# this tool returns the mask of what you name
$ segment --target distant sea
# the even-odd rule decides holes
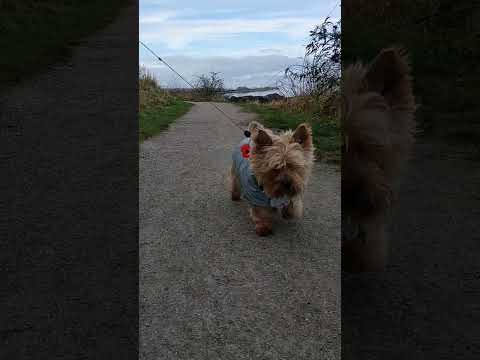
[[[236,96],[236,97],[247,96],[265,96],[271,94],[277,93],[277,94],[281,95],[280,90],[276,89],[272,89],[274,90],[255,91],[249,92],[241,92],[229,93],[225,94],[225,97]]]

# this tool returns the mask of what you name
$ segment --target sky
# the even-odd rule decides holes
[[[239,86],[257,87],[272,86],[287,66],[299,62],[299,57],[303,56],[308,39],[309,31],[322,22],[329,13],[332,20],[340,19],[340,8],[338,0],[255,0],[232,1],[208,0],[140,0],[139,36],[141,40],[188,80],[193,82],[197,76],[211,72],[219,72],[227,88],[235,88]],[[140,46],[139,55],[139,63],[153,73],[163,87],[183,87],[188,86],[150,53]]]

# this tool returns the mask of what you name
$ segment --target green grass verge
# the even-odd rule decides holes
[[[77,44],[81,39],[94,33],[109,24],[118,14],[123,7],[134,2],[130,0],[110,0],[100,1],[88,0],[76,1],[54,0],[27,0],[23,1],[13,0],[0,1],[0,47],[4,56],[0,56],[0,91],[39,72],[46,70],[52,64],[69,58],[71,46]]]
[[[141,143],[146,139],[155,135],[169,126],[174,120],[188,112],[193,105],[190,103],[185,102],[181,100],[176,99],[167,105],[154,106],[150,107],[139,113],[139,139]]]
[[[248,112],[252,112],[258,114],[260,122],[267,127],[281,130],[294,129],[303,122],[309,123],[312,127],[312,133],[316,150],[317,158],[328,162],[339,163],[341,159],[341,133],[339,125],[336,120],[323,117],[313,116],[312,114],[293,112],[289,112],[275,108],[270,107],[267,105],[261,105],[253,103],[240,104],[244,110]]]

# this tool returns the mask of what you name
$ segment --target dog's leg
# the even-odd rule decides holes
[[[383,222],[378,220],[364,225],[363,235],[346,243],[342,243],[342,269],[349,272],[358,272],[381,271],[385,269],[388,258],[388,239],[386,233],[386,228]]]
[[[239,201],[241,198],[241,194],[240,183],[238,178],[232,165],[230,169],[229,180],[229,190],[231,194],[231,199],[234,201]]]
[[[258,236],[266,236],[272,233],[273,221],[274,210],[270,208],[253,206],[250,210],[250,214],[255,224],[255,231]]]
[[[281,212],[282,216],[284,219],[301,218],[303,215],[303,199],[300,195],[296,197],[291,199],[287,207],[282,208]]]

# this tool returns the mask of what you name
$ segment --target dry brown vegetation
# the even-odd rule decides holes
[[[278,110],[299,113],[305,113],[310,114],[314,117],[322,115],[335,118],[339,116],[339,107],[338,98],[315,98],[311,96],[299,96],[283,99],[285,100],[274,100],[267,104],[270,108]]]
[[[140,71],[139,82],[139,111],[141,112],[147,110],[148,108],[165,106],[173,104],[176,99],[165,90],[161,88],[153,74],[146,69],[141,67]]]

